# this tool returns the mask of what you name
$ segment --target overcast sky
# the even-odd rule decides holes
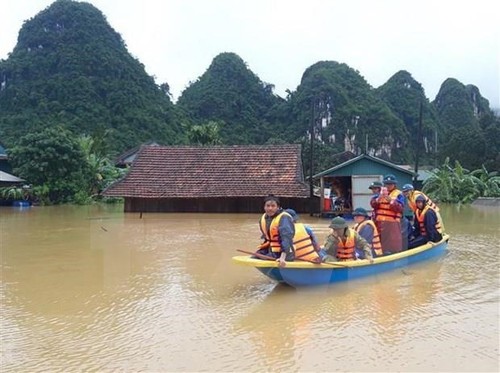
[[[464,84],[475,84],[495,108],[500,108],[500,8],[494,0],[457,1],[439,0],[430,1],[378,0],[310,0],[304,1],[276,0],[87,0],[102,11],[113,28],[122,35],[130,52],[144,64],[148,74],[155,76],[157,83],[167,82],[175,99],[193,81],[203,74],[215,56],[222,52],[235,52],[261,80],[275,85],[277,94],[284,97],[286,89],[295,90],[305,69],[319,60],[331,60],[345,63],[359,71],[372,87],[380,86],[399,70],[406,70],[422,84],[429,99],[434,100],[441,84],[448,77],[456,78]],[[18,32],[24,22],[54,2],[50,0],[0,0],[2,13],[0,24],[0,58],[5,59],[15,46]]]

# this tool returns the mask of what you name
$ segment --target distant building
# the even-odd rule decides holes
[[[131,166],[137,155],[137,154],[141,148],[141,146],[158,146],[160,145],[155,142],[151,141],[138,146],[128,150],[121,154],[117,157],[116,158],[114,162],[115,166],[121,168],[125,168]]]
[[[0,170],[0,187],[6,187],[20,185],[22,184],[24,180],[8,173]]]
[[[121,180],[116,182],[103,192],[104,196],[125,198],[124,212],[263,212],[263,198],[271,193],[281,198],[282,206],[293,208],[300,212],[309,211],[309,187],[304,183],[300,145],[283,145],[261,146],[254,145],[216,146],[166,146],[150,145],[139,148],[128,174]]]

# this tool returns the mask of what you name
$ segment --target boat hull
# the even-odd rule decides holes
[[[233,261],[239,264],[255,267],[262,273],[268,277],[278,282],[283,282],[294,287],[315,286],[347,281],[374,275],[404,267],[441,256],[447,252],[449,236],[445,235],[442,241],[435,243],[429,243],[425,245],[399,253],[376,258],[372,265],[366,260],[360,260],[347,262],[325,263],[319,265],[306,262],[287,262],[286,267],[280,268],[276,262],[257,259],[246,256],[239,256],[233,257]]]

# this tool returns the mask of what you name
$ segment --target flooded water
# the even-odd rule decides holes
[[[0,208],[1,238],[1,372],[56,372],[95,371],[104,372],[239,371],[259,372],[266,371],[499,371],[500,208],[491,208],[443,206],[442,214],[451,237],[448,254],[441,259],[370,278],[322,288],[297,290],[276,284],[252,268],[235,265],[231,260],[237,249],[253,250],[259,242],[258,214],[143,214],[123,214],[122,206]],[[311,225],[322,240],[327,234],[328,221],[303,215],[303,221]]]

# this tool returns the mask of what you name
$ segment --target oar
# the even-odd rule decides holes
[[[256,253],[252,252],[238,249],[236,249],[236,251],[248,254],[254,256],[255,256],[262,259],[275,261],[278,259],[276,258],[262,254],[255,252]]]

